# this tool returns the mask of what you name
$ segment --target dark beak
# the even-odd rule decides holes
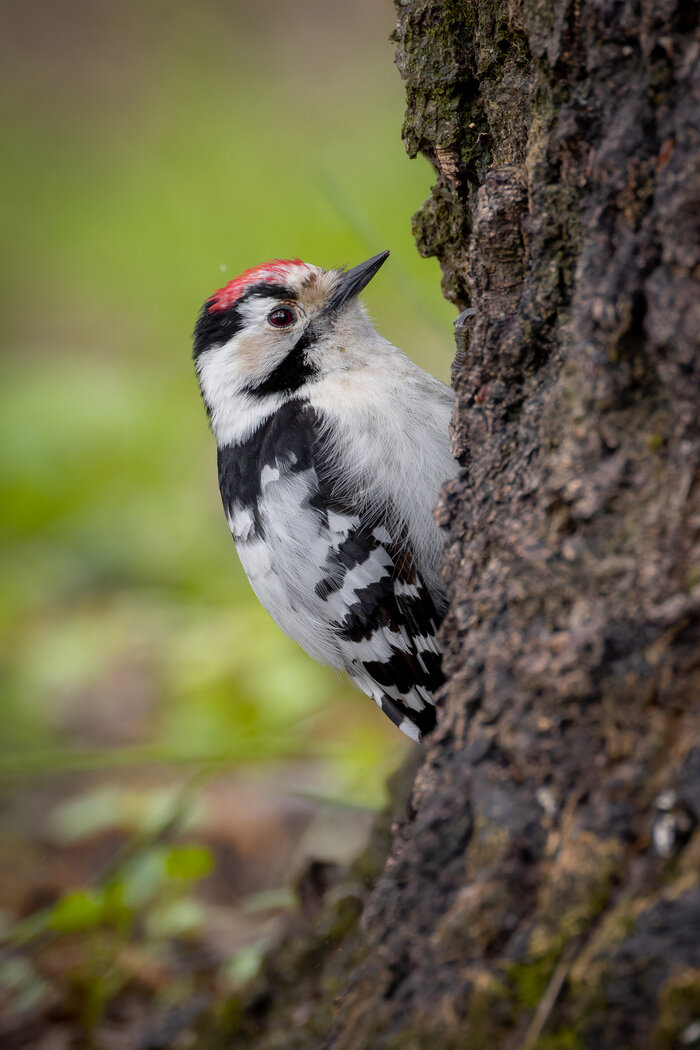
[[[339,284],[326,305],[324,311],[332,312],[336,311],[361,292],[375,275],[391,253],[387,250],[371,258],[341,275]]]

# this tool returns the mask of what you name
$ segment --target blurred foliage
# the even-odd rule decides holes
[[[190,362],[190,333],[202,300],[242,269],[272,257],[300,256],[321,265],[353,264],[388,246],[393,256],[365,297],[381,331],[434,373],[447,376],[452,311],[440,298],[437,263],[416,257],[409,218],[427,194],[432,174],[424,163],[407,161],[400,138],[404,94],[387,39],[392,26],[392,4],[217,2],[187,5],[42,1],[4,5],[0,38],[4,156],[0,171],[0,337],[2,353],[0,400],[0,822],[61,849],[113,827],[138,847],[113,875],[60,889],[55,903],[20,920],[4,911],[10,944],[34,920],[33,936],[80,939],[79,963],[85,984],[85,1025],[93,1025],[129,970],[117,961],[127,943],[174,936],[199,919],[194,891],[212,859],[206,848],[146,834],[148,823],[162,831],[174,787],[162,785],[163,767],[203,766],[208,775],[245,765],[273,784],[281,769],[304,764],[299,790],[309,798],[375,809],[384,799],[384,778],[407,744],[369,700],[316,664],[276,628],[256,602],[239,567],[219,503],[213,440],[208,432]],[[0,982],[26,1005],[44,979],[13,950],[1,961]],[[231,959],[231,974],[249,973],[260,952],[255,939]],[[136,766],[161,770],[130,792],[123,771]],[[26,813],[42,813],[29,828]]]
[[[91,1044],[106,1007],[145,968],[155,975],[156,984],[172,967],[171,958],[174,944],[195,935],[204,922],[204,910],[192,894],[196,884],[211,872],[214,860],[210,850],[198,845],[163,845],[159,836],[141,840],[136,849],[132,844],[121,859],[93,887],[65,892],[54,904],[13,925],[7,934],[5,951],[0,955],[0,1003],[22,1010],[47,996],[49,989],[41,970],[41,956],[54,944],[74,957],[67,967],[73,1008],[84,1042]],[[190,987],[176,989],[176,998],[188,995]],[[243,957],[247,961],[251,949],[247,949]]]

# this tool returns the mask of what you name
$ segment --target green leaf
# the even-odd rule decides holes
[[[106,885],[103,892],[102,912],[104,921],[122,926],[134,918],[134,910],[127,902],[124,882],[115,880]]]
[[[171,848],[166,855],[165,861],[167,874],[172,878],[187,880],[197,880],[203,878],[211,872],[214,862],[211,851],[201,846],[190,845]]]
[[[64,933],[80,931],[96,927],[102,922],[104,913],[104,901],[101,893],[94,891],[79,890],[64,895],[52,908],[47,919],[47,928],[56,932]]]

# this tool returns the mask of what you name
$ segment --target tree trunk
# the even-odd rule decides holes
[[[393,1050],[673,1048],[700,1044],[700,458],[698,338],[700,331],[700,46],[697,3],[672,0],[398,0],[398,66],[407,86],[406,146],[428,155],[437,170],[437,185],[414,221],[419,250],[440,257],[448,299],[477,311],[457,329],[455,449],[465,469],[444,491],[437,514],[447,533],[445,572],[451,606],[443,631],[446,677],[438,729],[427,745],[405,813],[378,830],[372,850],[342,877],[314,869],[306,876],[307,909],[245,999],[229,1008],[227,1047]],[[390,845],[389,857],[371,892],[364,887]]]

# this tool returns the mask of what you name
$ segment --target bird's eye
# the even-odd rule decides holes
[[[295,315],[294,311],[286,307],[276,309],[269,314],[267,319],[270,324],[276,327],[287,327],[294,323],[295,319]]]

